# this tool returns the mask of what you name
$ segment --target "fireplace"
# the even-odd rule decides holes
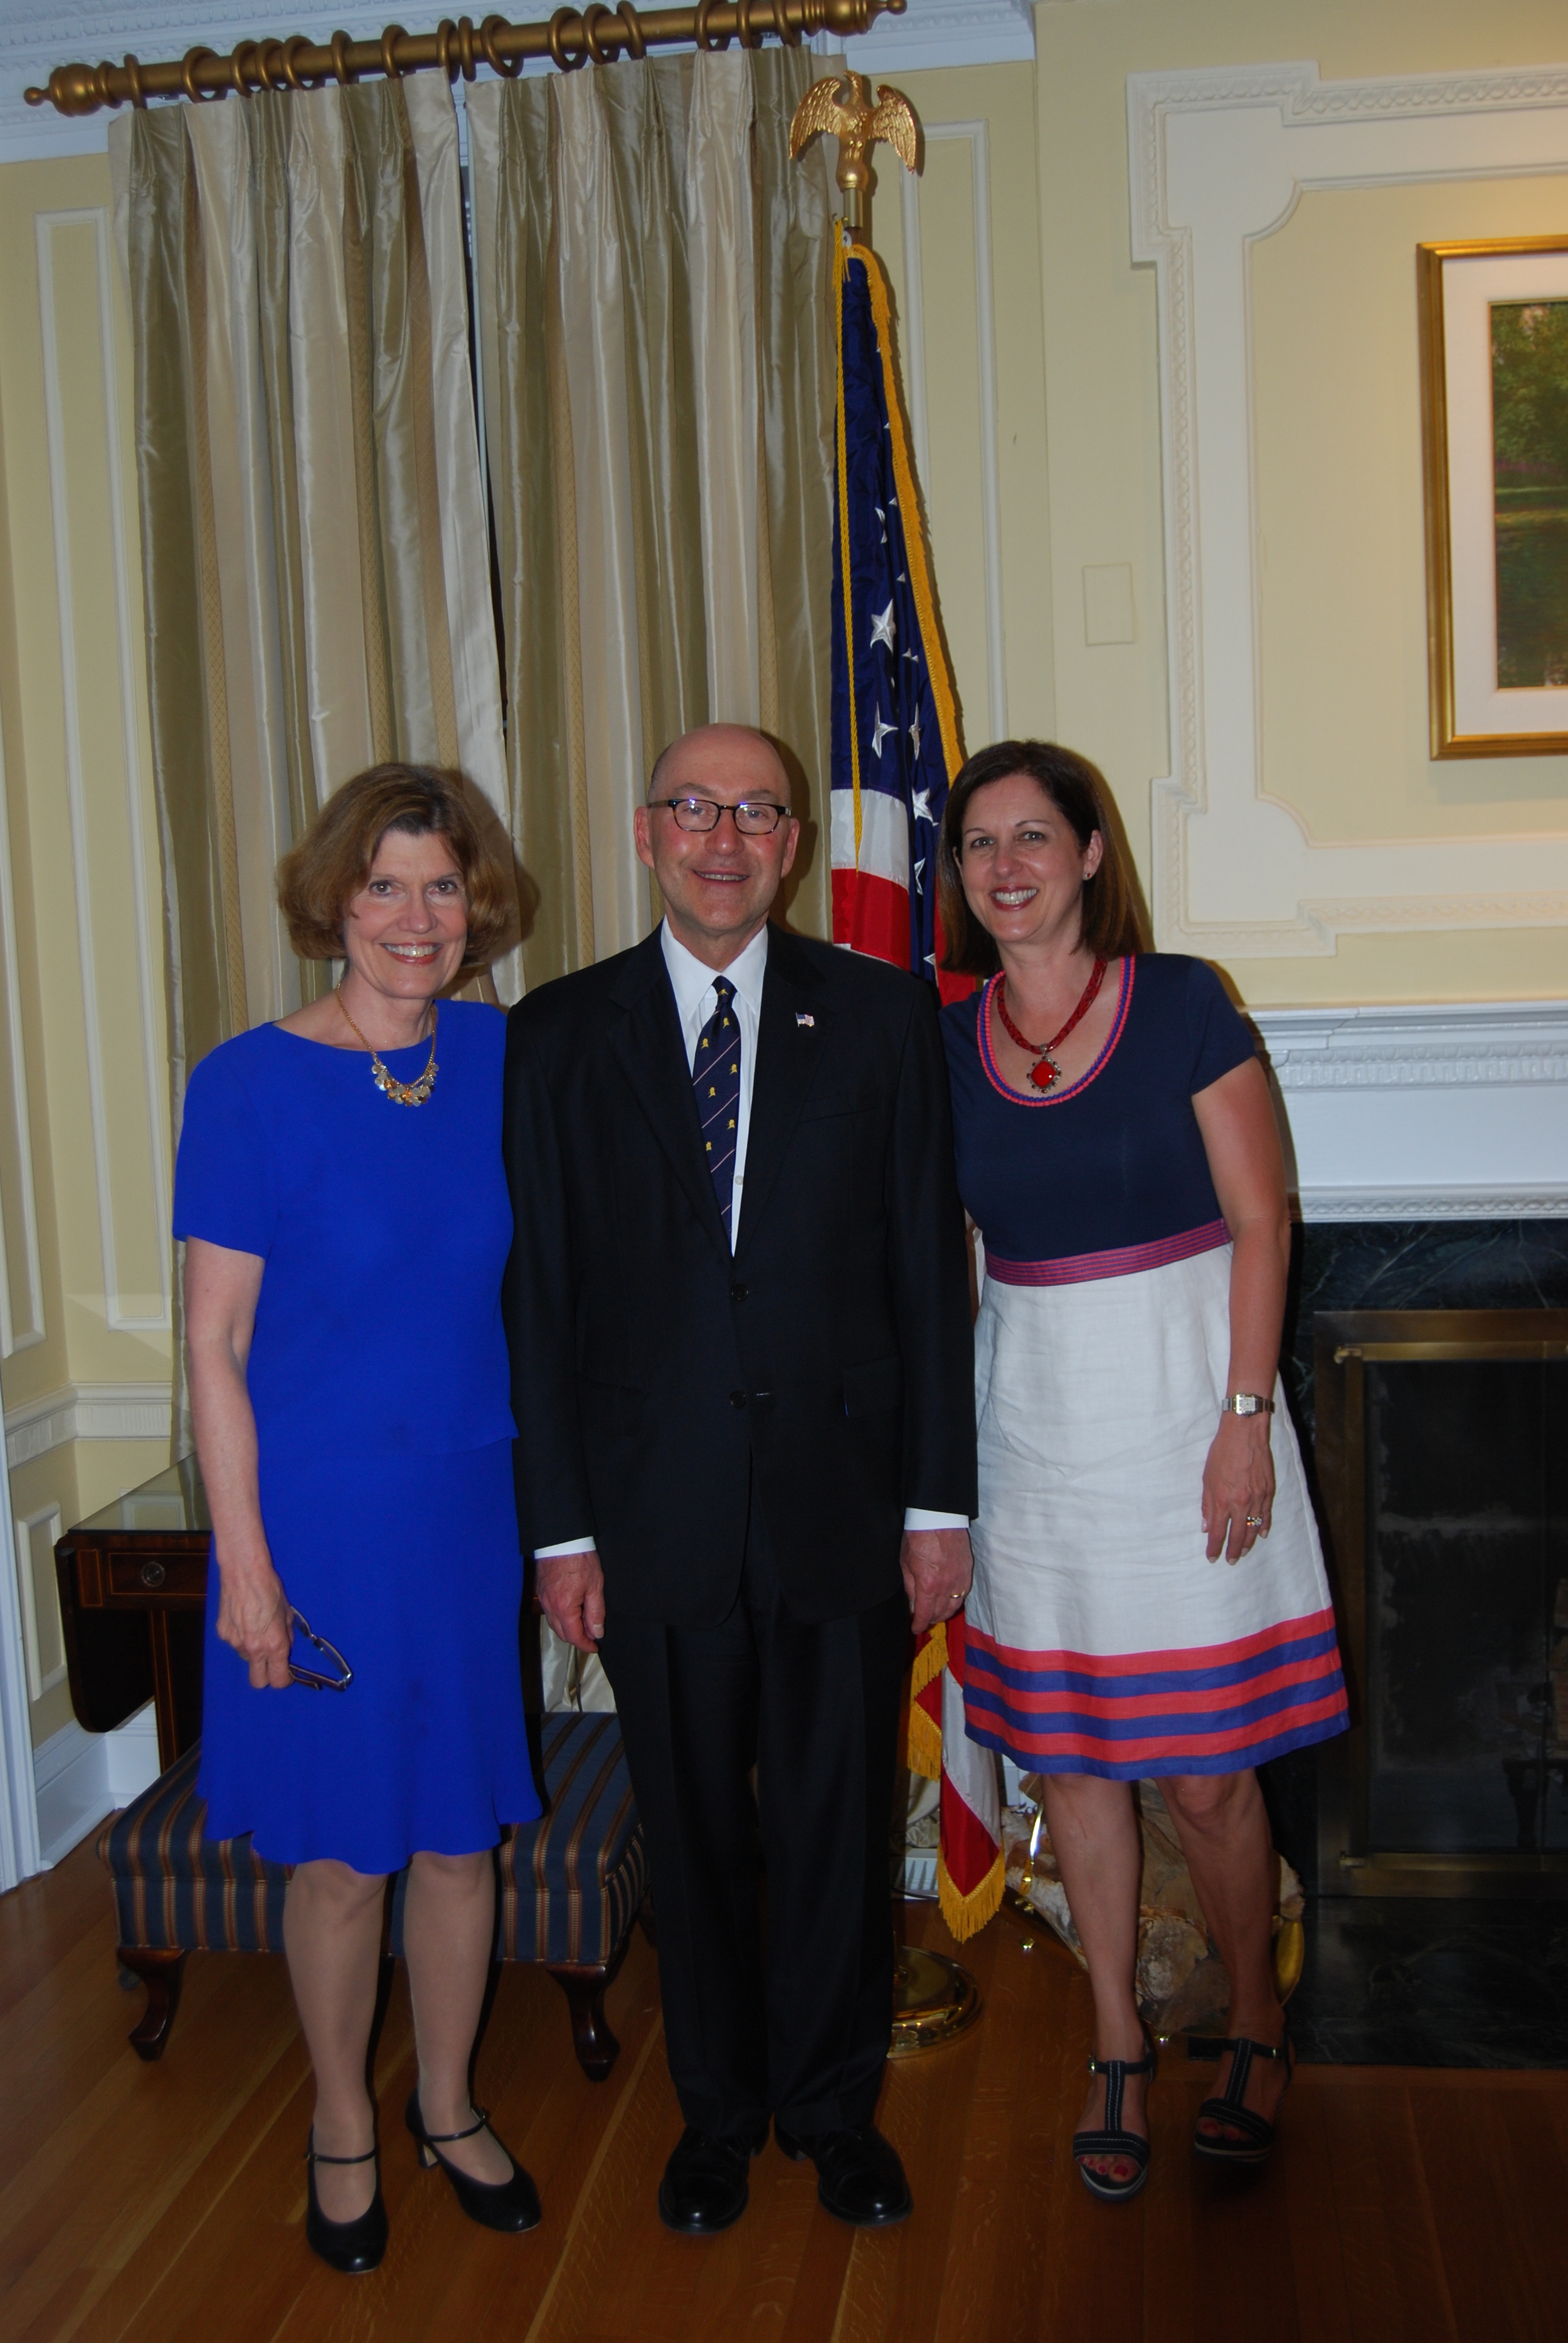
[[[1360,1895],[1548,1896],[1568,1895],[1568,1310],[1321,1311],[1314,1320],[1317,1463],[1355,1723],[1350,1735],[1323,1751],[1318,1798],[1320,1893]]]

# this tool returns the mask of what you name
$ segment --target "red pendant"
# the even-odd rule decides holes
[[[1034,1086],[1043,1091],[1048,1091],[1060,1080],[1060,1068],[1047,1056],[1043,1056],[1030,1071],[1030,1078]]]

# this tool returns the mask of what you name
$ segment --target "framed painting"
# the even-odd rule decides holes
[[[1437,759],[1568,752],[1568,236],[1418,246],[1432,755]]]

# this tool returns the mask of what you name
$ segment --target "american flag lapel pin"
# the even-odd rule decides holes
[[[798,1027],[814,1028],[814,1018],[810,1013],[797,1011],[796,1018]]]

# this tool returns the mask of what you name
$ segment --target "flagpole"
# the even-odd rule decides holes
[[[893,468],[879,516],[883,545],[896,526],[909,558],[900,582],[913,592],[911,621],[917,637],[940,651],[928,669],[930,692],[920,711],[936,719],[928,730],[940,736],[941,789],[961,757],[946,653],[940,649],[915,492],[891,370],[891,320],[879,264],[867,238],[865,207],[873,182],[869,151],[878,142],[889,145],[911,173],[920,166],[920,127],[904,95],[879,85],[873,104],[865,77],[848,71],[812,85],[798,106],[789,129],[792,158],[819,134],[836,137],[844,235],[833,272],[840,342],[837,433],[839,537],[836,559],[840,595],[849,781],[857,884],[862,870],[862,757],[851,630],[865,614],[851,611],[849,484],[845,440],[844,307],[847,268],[858,256],[869,282],[873,332],[882,345],[883,387]],[[981,2010],[977,1982],[959,1960],[904,1941],[898,1950],[890,2055],[897,2058],[943,2046],[971,2025]],[[914,1771],[940,1775],[941,1725],[930,1703],[933,1695],[947,1707],[946,1639],[939,1627],[920,1645],[910,1683],[906,1763]],[[883,884],[881,920],[839,921],[835,872],[835,938],[928,974],[926,952],[933,936],[910,942],[910,896]],[[887,729],[877,708],[878,732],[866,740],[879,759]],[[878,786],[871,801],[885,810],[891,803]],[[953,1892],[938,1866],[944,1906]],[[914,754],[920,755],[920,722],[913,727]],[[894,623],[890,599],[878,625]],[[990,1915],[975,1909],[972,1926]]]

